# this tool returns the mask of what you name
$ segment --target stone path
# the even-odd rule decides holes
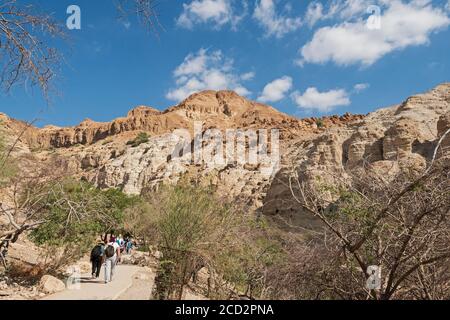
[[[154,281],[154,273],[148,268],[126,265],[117,265],[116,272],[113,281],[107,284],[104,283],[104,270],[102,266],[102,272],[99,280],[92,280],[88,274],[82,276],[81,283],[78,289],[69,289],[43,298],[43,300],[123,300],[146,300],[150,299]]]

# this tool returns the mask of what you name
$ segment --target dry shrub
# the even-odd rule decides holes
[[[48,274],[48,271],[45,265],[41,264],[34,265],[25,263],[20,261],[15,261],[8,266],[8,270],[6,274],[15,281],[19,283],[30,285],[34,285],[41,279],[43,275]]]
[[[300,271],[293,271],[300,277],[292,280],[292,287],[307,288],[317,286],[317,292],[306,290],[293,296],[310,298],[317,294],[316,298],[349,299],[448,299],[450,295],[450,285],[448,273],[448,267],[450,263],[450,171],[448,158],[442,158],[426,171],[422,173],[401,172],[393,179],[389,181],[369,170],[363,175],[353,177],[352,183],[342,182],[331,186],[318,183],[314,186],[307,186],[298,181],[292,183],[298,187],[292,190],[295,199],[305,212],[319,218],[323,224],[321,243],[311,247],[315,250],[307,255],[307,265],[298,265]],[[367,288],[366,282],[369,278],[367,271],[369,266],[382,267],[381,287],[375,290]],[[325,200],[324,193],[332,193],[335,200]],[[297,257],[302,261],[303,257]]]

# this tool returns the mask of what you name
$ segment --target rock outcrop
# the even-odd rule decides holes
[[[62,291],[64,291],[66,287],[64,283],[60,280],[50,275],[44,275],[41,279],[39,285],[40,291],[46,294],[53,294]]]
[[[351,179],[350,174],[356,174],[362,167],[371,169],[387,179],[394,177],[401,170],[406,170],[410,172],[423,172],[429,164],[439,140],[450,127],[450,83],[440,85],[427,93],[418,95],[408,99],[402,104],[373,112],[357,122],[352,122],[344,127],[330,128],[325,132],[299,142],[292,142],[290,151],[285,156],[282,168],[272,182],[265,197],[262,212],[268,215],[283,216],[289,219],[290,223],[310,227],[315,221],[302,211],[292,197],[290,177],[297,176],[302,183],[316,183],[318,178],[322,184],[333,186],[337,180]],[[450,135],[444,139],[441,150],[449,149]]]

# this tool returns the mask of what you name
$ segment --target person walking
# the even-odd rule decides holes
[[[131,239],[127,239],[129,240],[126,243],[126,249],[127,255],[130,255],[132,250],[133,244],[132,240]]]
[[[110,241],[106,247],[105,252],[105,282],[106,284],[112,281],[114,276],[115,268],[118,262],[120,262],[120,246],[114,241],[110,237]]]
[[[119,234],[119,235],[116,240],[116,241],[120,248],[121,254],[124,250],[124,240],[121,234]]]
[[[99,278],[100,273],[102,264],[103,264],[104,260],[105,245],[103,241],[99,241],[95,247],[93,248],[91,252],[90,259],[92,266],[92,278],[95,279]]]

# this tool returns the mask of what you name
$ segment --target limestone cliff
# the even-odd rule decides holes
[[[163,111],[141,106],[130,111],[126,117],[103,123],[86,120],[77,126],[69,128],[48,127],[39,129],[3,116],[3,122],[12,135],[21,136],[17,145],[28,160],[27,166],[43,165],[56,160],[59,167],[69,174],[91,181],[102,188],[117,187],[134,194],[157,187],[160,183],[167,182],[175,183],[184,177],[215,186],[220,194],[234,201],[239,201],[250,210],[273,216],[277,215],[309,223],[292,200],[287,180],[294,171],[304,182],[312,181],[318,176],[332,184],[335,177],[346,178],[350,173],[368,164],[388,177],[405,168],[421,171],[429,163],[438,140],[450,126],[450,83],[443,84],[428,92],[409,98],[399,105],[379,110],[365,116],[346,115],[341,117],[330,117],[322,119],[298,119],[282,113],[271,107],[248,100],[230,91],[206,91],[193,95],[178,105]],[[204,130],[214,128],[223,132],[227,129],[280,129],[280,151],[281,161],[279,170],[268,176],[264,166],[233,162],[212,166],[207,163],[193,163],[187,159],[173,162],[174,151],[179,144],[172,134],[175,129],[187,129],[193,131],[194,121],[202,121]],[[147,132],[150,139],[135,147],[126,144],[140,132]],[[443,148],[450,148],[450,137],[443,142]],[[204,141],[206,147],[213,145],[212,141]]]
[[[440,85],[427,93],[412,96],[399,105],[373,112],[360,121],[351,123],[343,127],[332,127],[320,134],[300,143],[292,145],[290,153],[286,157],[282,167],[270,187],[264,200],[263,213],[271,215],[283,215],[296,221],[302,214],[293,200],[288,185],[289,176],[296,172],[303,181],[313,181],[317,176],[332,185],[336,178],[342,179],[348,177],[349,172],[355,172],[363,166],[372,168],[387,178],[392,177],[400,170],[424,170],[430,162],[439,139],[450,127],[450,83]],[[449,151],[450,140],[447,136],[437,156]],[[307,220],[306,216],[303,222]]]

